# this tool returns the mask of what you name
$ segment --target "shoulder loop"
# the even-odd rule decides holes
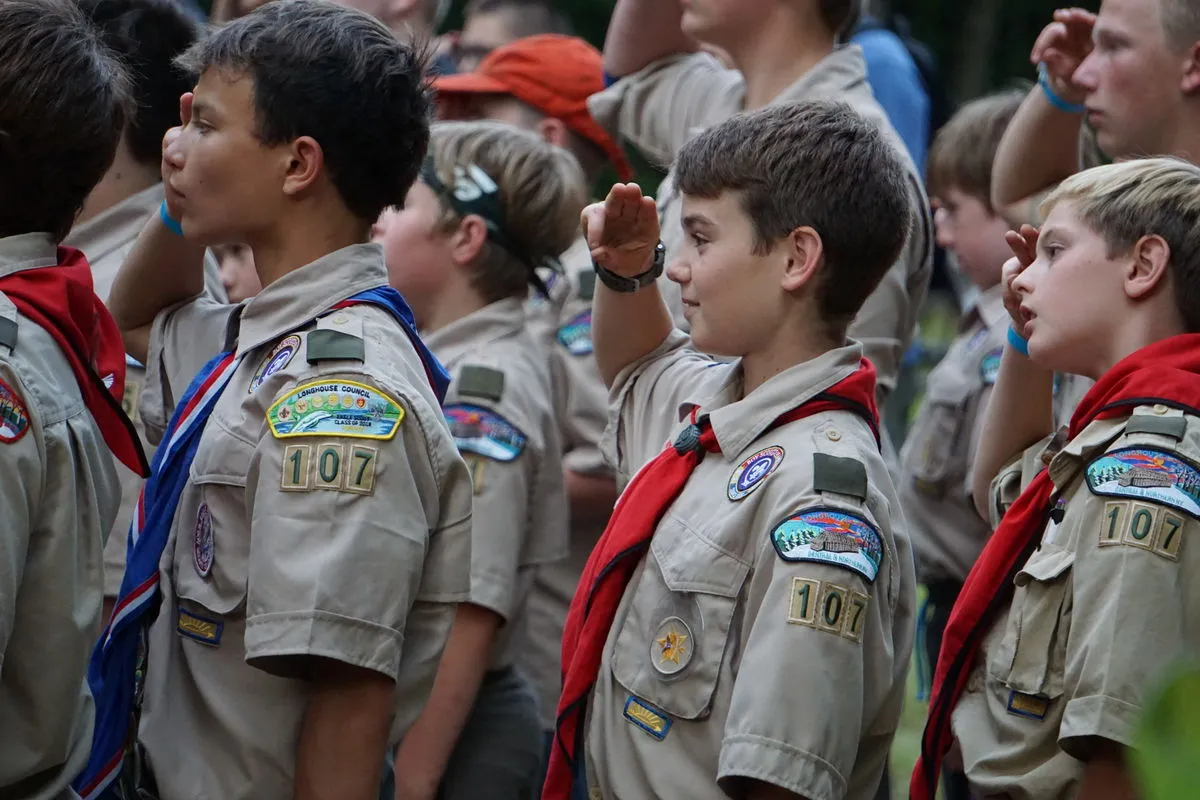
[[[1153,434],[1167,436],[1177,441],[1183,440],[1187,427],[1187,419],[1182,413],[1177,411],[1170,413],[1170,409],[1156,407],[1151,413],[1135,413],[1131,415],[1124,429],[1124,434]]]
[[[504,373],[496,369],[479,365],[465,365],[459,372],[456,389],[459,394],[483,398],[498,402],[502,398],[505,386],[505,377]]]
[[[596,277],[596,273],[590,269],[584,269],[578,271],[578,292],[579,296],[582,300],[589,301],[593,300],[595,291]]]
[[[339,311],[319,318],[315,329],[309,332],[306,338],[306,358],[308,363],[313,364],[329,360],[351,360],[361,362],[365,361],[365,350],[361,319],[351,317],[343,312]]]
[[[854,497],[862,501],[867,500],[867,477],[865,465],[858,459],[834,456],[826,453],[814,452],[813,457],[813,485],[815,491],[835,493]]]
[[[16,347],[18,336],[18,313],[16,307],[8,297],[0,293],[0,347],[6,347],[10,354]]]

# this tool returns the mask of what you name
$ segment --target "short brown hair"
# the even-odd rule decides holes
[[[828,30],[838,36],[839,39],[848,39],[851,33],[858,23],[861,17],[863,0],[819,0],[819,13]]]
[[[939,130],[931,146],[927,161],[927,178],[929,193],[934,196],[942,196],[953,188],[980,200],[991,212],[992,167],[998,147],[1005,131],[1025,97],[1026,91],[1014,88],[982,97],[965,105],[954,114],[944,127]]]
[[[726,191],[740,192],[741,205],[753,225],[756,252],[766,252],[798,227],[812,227],[822,239],[825,262],[818,276],[814,296],[829,333],[839,339],[901,251],[913,222],[912,186],[902,159],[878,129],[842,102],[813,101],[775,106],[737,116],[701,134],[681,149],[676,166],[677,185],[683,194],[714,199]]]
[[[1167,42],[1180,51],[1188,49],[1200,39],[1200,7],[1192,0],[1160,0],[1160,10],[1163,28]]]
[[[489,239],[471,280],[475,288],[488,303],[511,297],[524,297],[528,291],[535,268],[567,251],[578,235],[580,214],[587,201],[587,189],[581,167],[571,154],[548,143],[533,133],[493,121],[434,123],[429,151],[438,180],[447,187],[455,187],[455,168],[478,167],[496,184],[503,218],[503,234],[509,246],[504,248]],[[457,226],[461,218],[444,196],[439,195],[443,206],[442,228],[447,230]]]
[[[1110,258],[1128,252],[1143,236],[1156,235],[1162,237],[1170,249],[1170,271],[1175,303],[1188,332],[1200,332],[1200,167],[1176,158],[1155,158],[1134,160],[1096,167],[1070,176],[1055,188],[1042,204],[1041,211],[1044,217],[1059,203],[1069,203],[1073,212],[1089,227],[1104,238]]]
[[[111,164],[126,120],[128,105],[128,80],[118,61],[74,2],[67,0],[0,0],[0,236],[49,231],[59,241],[66,236],[85,200]]]

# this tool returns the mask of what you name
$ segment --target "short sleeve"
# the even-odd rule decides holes
[[[0,592],[0,667],[16,623],[16,589],[21,585],[30,544],[30,536],[39,504],[40,491],[45,479],[44,454],[38,446],[44,434],[30,435],[30,427],[41,424],[39,419],[30,416],[23,386],[8,365],[0,365],[0,404],[3,408],[5,418],[0,431],[0,507],[0,519],[4,520],[5,534],[0,540],[0,585],[7,588]]]
[[[246,660],[271,671],[271,659],[293,656],[320,656],[378,672],[396,680],[409,612],[416,601],[457,602],[467,597],[470,541],[470,510],[447,505],[446,498],[470,485],[465,465],[451,449],[449,459],[428,444],[426,425],[413,402],[358,375],[350,377],[371,393],[363,400],[383,418],[398,419],[396,432],[389,439],[316,433],[278,437],[272,425],[259,442],[251,462],[247,490],[253,529],[249,559],[246,637]]]

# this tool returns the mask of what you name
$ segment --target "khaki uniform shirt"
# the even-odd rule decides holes
[[[48,332],[18,313],[13,303],[0,292],[0,385],[0,519],[4,523],[0,544],[0,797],[16,800],[55,800],[72,797],[67,785],[86,765],[92,737],[94,705],[85,680],[86,666],[101,623],[103,540],[116,514],[120,490],[109,449],[84,402],[68,360]],[[29,234],[0,239],[0,276],[58,264],[55,242],[46,234]]]
[[[91,268],[96,294],[107,301],[116,275],[149,218],[157,213],[165,194],[162,185],[156,184],[74,228],[63,244],[80,249],[88,259]],[[121,480],[121,504],[117,518],[108,537],[104,552],[104,593],[108,598],[118,595],[124,571],[129,528],[142,484],[142,479],[114,458],[113,462]],[[133,422],[148,460],[153,458],[154,448],[146,438],[138,413],[138,398],[143,383],[144,369],[135,359],[128,358],[123,408]],[[209,296],[223,304],[227,299],[216,259],[208,252],[205,261],[205,289]]]
[[[565,273],[551,290],[551,301],[531,303],[530,328],[542,338],[550,354],[557,418],[564,452],[563,463],[567,470],[582,475],[613,479],[613,474],[600,449],[600,440],[607,423],[609,396],[594,357],[591,334],[591,311],[596,279],[586,241],[581,238],[561,257]],[[569,553],[565,559],[538,566],[527,610],[527,636],[517,661],[536,689],[545,729],[553,730],[561,687],[561,645],[566,615],[587,558],[603,532],[604,524],[593,521],[574,519],[570,520]]]
[[[220,306],[202,297],[161,313],[154,322],[142,402],[145,419],[163,419],[211,350],[197,343],[235,339],[242,361],[221,395],[201,437],[161,564],[163,606],[152,628],[140,737],[164,800],[267,800],[292,797],[296,744],[310,690],[294,676],[306,655],[328,658],[381,673],[396,681],[396,715],[390,742],[396,744],[428,698],[457,603],[467,598],[469,589],[471,481],[410,339],[387,311],[368,304],[327,312],[332,304],[387,282],[380,246],[355,244],[285,275],[242,306]]]
[[[932,221],[923,182],[900,139],[871,93],[861,49],[855,44],[835,50],[772,101],[777,104],[810,100],[836,100],[846,103],[880,129],[909,171],[911,200],[916,215],[909,239],[899,260],[867,300],[850,330],[850,335],[863,343],[865,354],[877,368],[881,401],[895,385],[902,358],[910,343],[932,271],[933,239]],[[588,101],[593,116],[613,134],[630,141],[651,160],[669,166],[685,143],[699,133],[744,110],[745,82],[738,71],[725,69],[715,58],[703,53],[668,57],[624,78]],[[668,260],[686,245],[680,220],[681,198],[671,172],[657,193],[661,227]],[[678,327],[686,331],[679,286],[665,277],[658,282]]]
[[[445,414],[460,451],[470,467],[474,484],[474,520],[470,556],[470,603],[487,608],[502,617],[505,623],[493,645],[489,667],[494,670],[510,666],[519,650],[519,635],[524,627],[524,612],[537,566],[565,557],[567,547],[568,509],[563,481],[562,456],[552,403],[550,373],[544,351],[526,330],[526,316],[521,299],[506,299],[490,305],[426,336],[426,342],[454,377],[445,402]]]
[[[1187,543],[1200,532],[1200,419],[1160,405],[1137,407],[1131,416],[1094,422],[1059,451],[1045,450],[1058,507],[1040,537],[1040,545],[1016,575],[1014,595],[984,640],[977,665],[951,719],[968,777],[977,796],[1027,799],[1077,797],[1090,736],[1129,746],[1146,697],[1172,663],[1195,652],[1188,644],[1200,641],[1200,585],[1189,581],[1200,561],[1200,550]],[[1044,464],[1038,446],[1001,474],[992,487],[1001,510]]]
[[[862,348],[854,342],[779,374],[742,399],[740,363],[718,365],[689,349],[686,338],[675,331],[654,353],[623,371],[614,384],[612,415],[604,445],[622,473],[632,475],[678,435],[693,408],[709,415],[721,452],[707,454],[662,520],[621,601],[605,649],[586,725],[587,770],[593,796],[626,800],[672,797],[716,800],[738,795],[737,780],[752,777],[807,797],[873,798],[887,762],[887,752],[898,722],[914,634],[915,582],[910,547],[889,475],[868,424],[850,411],[828,411],[768,431],[774,419],[855,371]]]

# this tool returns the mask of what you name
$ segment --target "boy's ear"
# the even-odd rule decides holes
[[[451,249],[454,260],[461,265],[465,265],[475,262],[479,257],[487,243],[488,234],[486,225],[482,217],[472,214],[461,219],[457,230],[452,234]]]
[[[565,149],[569,141],[569,132],[563,120],[551,117],[545,117],[538,122],[538,133],[541,139],[551,145]]]
[[[1180,86],[1180,90],[1185,94],[1192,94],[1200,90],[1200,42],[1195,42],[1186,50]]]
[[[303,192],[312,186],[322,171],[324,159],[322,147],[310,136],[301,136],[291,143],[286,155],[287,159],[284,176],[283,189],[285,194],[294,196]]]
[[[803,226],[793,230],[783,243],[786,260],[781,286],[786,291],[792,292],[812,284],[818,271],[824,262],[823,242],[819,234],[811,227]]]
[[[1127,269],[1124,283],[1127,296],[1134,300],[1141,299],[1155,290],[1166,277],[1171,257],[1170,246],[1160,235],[1147,235],[1138,240],[1133,246],[1131,254],[1131,262]]]

